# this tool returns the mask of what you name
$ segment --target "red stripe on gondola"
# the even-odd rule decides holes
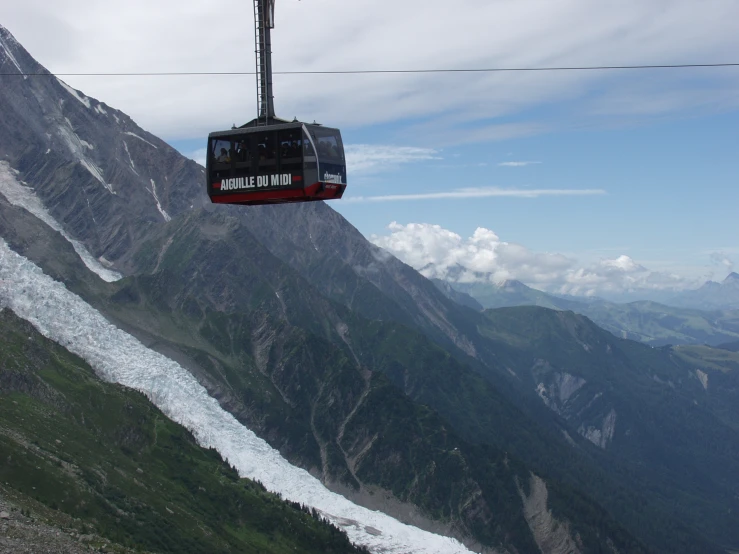
[[[221,186],[221,185],[220,181],[219,183],[214,183],[212,186],[212,188],[219,190],[220,190]]]

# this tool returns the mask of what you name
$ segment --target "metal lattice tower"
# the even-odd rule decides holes
[[[258,124],[266,125],[275,115],[272,77],[271,40],[271,31],[274,27],[274,10],[275,0],[254,0],[255,34],[256,82],[257,86],[258,116]]]

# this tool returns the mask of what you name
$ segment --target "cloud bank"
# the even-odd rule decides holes
[[[599,189],[503,189],[495,187],[485,187],[481,188],[465,188],[448,191],[429,193],[350,197],[343,202],[385,202],[419,200],[466,199],[497,197],[536,198],[544,196],[581,196],[604,195],[606,191]]]
[[[734,262],[725,252],[721,251],[719,252],[711,252],[710,257],[711,261],[713,264],[722,266],[730,273],[734,271]]]
[[[531,165],[536,165],[542,163],[539,161],[511,161],[507,162],[503,162],[498,164],[499,166],[504,167],[525,167]]]
[[[563,294],[583,295],[616,294],[639,291],[669,291],[695,287],[697,282],[672,273],[649,270],[625,254],[612,259],[607,258],[585,265],[575,259],[559,253],[535,252],[522,245],[501,240],[494,231],[479,227],[471,237],[465,238],[438,225],[423,223],[411,223],[404,225],[394,222],[388,226],[389,234],[384,236],[373,235],[370,240],[421,272],[425,277],[442,279],[454,282],[482,282],[499,283],[512,279],[519,280],[535,288]]]
[[[442,159],[437,151],[433,149],[416,147],[384,145],[351,144],[345,146],[345,151],[348,170],[357,173],[374,173],[393,169],[403,164]]]

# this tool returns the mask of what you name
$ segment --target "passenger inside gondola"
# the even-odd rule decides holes
[[[260,162],[267,162],[271,160],[276,160],[276,155],[275,146],[274,142],[270,136],[266,135],[260,139],[258,146],[259,158]]]
[[[239,143],[237,153],[237,161],[242,163],[251,161],[251,155],[247,144],[245,140],[241,140]]]

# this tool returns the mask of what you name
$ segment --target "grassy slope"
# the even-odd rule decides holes
[[[704,311],[671,307],[652,302],[635,302],[627,304],[599,303],[590,305],[580,311],[601,326],[617,335],[654,345],[679,344],[718,344],[739,336],[739,311]]]
[[[673,349],[681,358],[699,367],[713,369],[717,371],[726,372],[734,370],[739,370],[739,352],[721,348],[713,348],[706,346],[678,346]]]
[[[357,551],[341,532],[265,491],[259,484],[241,479],[220,458],[216,452],[199,448],[186,430],[166,418],[139,393],[99,381],[84,362],[36,333],[34,329],[6,310],[0,313],[0,455],[0,480],[15,491],[15,504],[31,506],[35,501],[72,518],[79,531],[93,531],[119,544],[155,552],[245,552],[278,553],[287,552],[341,553]]]

